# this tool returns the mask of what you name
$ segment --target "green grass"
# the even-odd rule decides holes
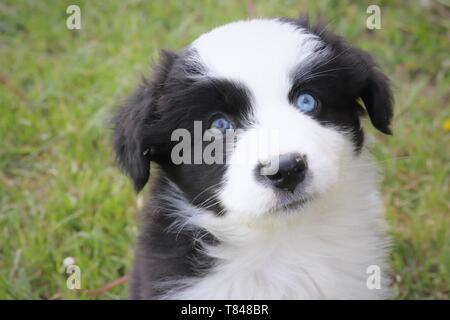
[[[332,29],[374,54],[395,85],[396,112],[393,137],[386,137],[372,131],[378,141],[374,151],[384,171],[383,190],[394,242],[392,258],[394,286],[398,299],[448,299],[450,292],[450,199],[449,187],[450,163],[449,132],[443,129],[443,122],[450,117],[450,56],[450,6],[431,1],[431,7],[421,7],[414,1],[379,1],[382,12],[382,29],[370,32],[365,28],[366,6],[357,1],[190,1],[23,1],[7,0],[0,4],[0,299],[90,298],[85,290],[97,289],[127,273],[130,269],[132,250],[137,228],[135,198],[130,184],[114,166],[110,144],[110,130],[107,125],[113,106],[135,86],[141,74],[146,74],[161,48],[181,48],[213,26],[252,15],[263,16],[294,16],[307,9],[314,18],[320,11]],[[66,256],[74,256],[82,272],[82,292],[72,292],[66,288],[66,276],[62,271],[62,262]],[[82,30],[70,31],[65,28],[66,6],[79,3],[82,13]],[[123,298],[127,296],[127,285],[120,285],[97,298]]]

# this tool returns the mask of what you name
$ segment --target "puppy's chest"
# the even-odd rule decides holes
[[[237,245],[223,244],[209,250],[209,255],[215,259],[215,266],[200,277],[190,279],[182,289],[173,294],[171,298],[208,299],[320,299],[338,296],[340,291],[351,290],[365,290],[365,271],[354,259],[345,260],[339,258],[339,253],[334,245],[330,245],[316,238],[285,236],[261,238]]]

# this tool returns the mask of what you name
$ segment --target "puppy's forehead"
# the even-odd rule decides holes
[[[198,54],[198,58],[209,76],[224,78],[240,81],[249,87],[255,95],[260,97],[285,91],[291,80],[291,73],[302,64],[307,64],[309,60],[314,59],[314,53],[321,44],[320,38],[304,29],[287,22],[279,20],[251,20],[236,22],[217,28],[199,37],[191,46]]]

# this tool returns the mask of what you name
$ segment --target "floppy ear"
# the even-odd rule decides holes
[[[113,144],[119,166],[129,175],[133,182],[136,192],[140,191],[148,181],[150,172],[150,162],[152,159],[152,147],[151,137],[148,136],[148,129],[157,116],[157,101],[163,89],[168,74],[177,56],[174,52],[164,51],[161,54],[161,62],[155,67],[150,79],[144,79],[142,83],[135,91],[124,105],[119,110],[113,120],[114,129],[113,140]]]
[[[330,62],[336,63],[338,58],[343,64],[351,62],[351,75],[353,79],[358,79],[357,96],[361,98],[364,104],[373,126],[380,131],[386,134],[391,134],[390,126],[393,114],[393,100],[389,80],[382,72],[369,54],[362,50],[354,47],[341,37],[327,31],[324,22],[320,21],[314,25],[311,24],[307,15],[301,15],[294,23],[309,30],[320,37],[327,43],[328,47],[336,51],[336,56]]]
[[[370,57],[368,57],[369,60],[367,64],[369,69],[368,72],[368,76],[362,89],[361,95],[360,95],[367,111],[372,124],[378,130],[386,134],[392,134],[390,127],[393,114],[393,99],[388,78],[379,70],[378,66],[374,63]]]

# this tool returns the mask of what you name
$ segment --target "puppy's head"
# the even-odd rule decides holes
[[[203,35],[180,53],[163,52],[161,60],[149,80],[145,80],[115,118],[114,144],[120,164],[132,179],[137,190],[141,189],[148,180],[150,162],[158,163],[166,176],[182,190],[194,205],[206,207],[218,213],[230,213],[242,215],[257,215],[300,206],[321,196],[338,184],[342,163],[358,156],[364,140],[359,118],[367,113],[374,127],[388,135],[392,113],[391,93],[387,79],[381,72],[368,54],[351,46],[341,38],[318,27],[310,27],[306,20],[251,20],[225,25]],[[204,158],[209,142],[214,140],[220,141],[212,155],[223,155],[223,161],[207,162]],[[182,142],[185,148],[180,152],[180,138],[185,133],[190,134],[190,140]],[[184,161],[174,161],[174,148],[178,154]],[[231,141],[225,138],[230,131],[235,133]],[[212,131],[215,138],[204,139]],[[251,149],[257,144],[261,150]],[[219,140],[217,133],[224,133]]]

